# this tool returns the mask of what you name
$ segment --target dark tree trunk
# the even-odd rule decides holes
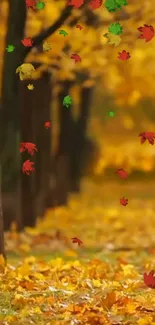
[[[48,187],[50,167],[51,149],[51,129],[46,130],[44,126],[45,121],[50,121],[51,86],[50,76],[46,71],[40,79],[23,81],[21,85],[20,98],[21,96],[21,130],[22,142],[32,142],[36,144],[38,151],[31,157],[30,155],[22,153],[22,164],[25,160],[29,159],[35,162],[35,172],[29,176],[21,174],[21,194],[22,206],[23,226],[35,226],[36,216],[42,216],[44,212],[45,208],[45,199]],[[26,85],[31,83],[35,86],[33,91],[28,90]]]
[[[67,204],[68,195],[70,187],[70,154],[72,147],[73,136],[73,132],[74,124],[72,114],[72,109],[71,107],[67,108],[68,107],[63,106],[63,100],[65,96],[69,95],[69,91],[71,86],[71,81],[67,81],[63,83],[63,87],[60,92],[58,98],[58,106],[60,131],[59,137],[59,141],[58,150],[56,158],[56,181],[57,185],[56,187],[57,205],[63,205]]]
[[[2,201],[1,186],[1,164],[0,167],[0,255],[3,255],[5,259],[5,255],[4,240],[4,232],[3,217]]]
[[[8,30],[6,40],[6,46],[12,43],[15,47],[15,50],[11,53],[5,52],[4,59],[3,76],[1,108],[1,118],[0,116],[2,130],[1,135],[1,146],[0,150],[2,167],[2,191],[5,191],[9,192],[17,190],[19,180],[20,170],[20,159],[19,146],[20,138],[19,127],[20,123],[19,110],[18,91],[19,77],[16,73],[17,67],[22,64],[22,57],[23,53],[21,41],[24,35],[24,31],[26,18],[26,7],[24,1],[15,0],[9,2],[9,7]],[[18,224],[19,228],[21,227],[21,224]],[[4,213],[4,218],[7,217]],[[16,199],[19,200],[19,197]]]
[[[33,80],[25,80],[20,84],[19,95],[20,99],[21,133],[21,142],[31,142],[35,143],[34,127],[33,120],[33,110],[35,106],[35,98],[37,97],[38,91],[36,88],[32,91],[28,90],[27,85]],[[29,175],[23,174],[21,169],[20,173],[21,185],[20,189],[21,193],[21,209],[22,223],[23,227],[28,226],[33,227],[35,224],[35,216],[36,218],[35,209],[35,197],[34,178],[34,174]],[[21,154],[21,168],[22,170],[22,165],[28,158],[34,162],[36,153],[31,157],[26,151]]]
[[[82,171],[82,167],[83,167],[86,143],[86,137],[88,120],[89,120],[90,111],[92,96],[92,88],[82,88],[80,97],[81,99],[79,117],[74,128],[74,137],[73,146],[71,152],[71,182],[72,180],[71,187],[71,191],[76,192],[80,191],[80,182]]]
[[[36,193],[37,197],[36,201],[37,211],[37,216],[43,216],[44,212],[46,208],[46,198],[48,194],[49,184],[50,179],[51,161],[51,128],[47,129],[44,126],[45,122],[51,121],[51,108],[50,110],[52,91],[51,78],[49,73],[45,72],[40,80],[38,80],[37,88],[39,93],[37,100],[38,100],[38,103],[35,107],[36,122],[37,132],[36,131],[38,153],[36,155],[36,188],[37,192]],[[52,196],[51,199],[52,201]]]

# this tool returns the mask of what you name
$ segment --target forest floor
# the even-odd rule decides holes
[[[69,202],[68,207],[63,207],[47,211],[44,220],[38,220],[35,230],[28,228],[20,235],[16,233],[15,229],[5,235],[8,260],[6,268],[1,257],[0,262],[0,324],[27,325],[32,324],[45,325],[118,325],[122,324],[131,325],[144,325],[155,324],[155,301],[154,290],[147,287],[144,282],[143,277],[144,272],[148,272],[155,269],[155,219],[154,212],[155,208],[154,189],[154,182],[132,183],[127,182],[96,184],[89,181],[84,181],[80,195],[72,195]],[[123,195],[129,199],[128,206],[121,206],[119,200]],[[78,237],[84,243],[80,246],[72,242],[71,237]]]

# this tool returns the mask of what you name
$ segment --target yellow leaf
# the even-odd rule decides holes
[[[93,279],[92,282],[94,287],[98,288],[102,286],[102,283],[98,280]]]
[[[111,45],[119,46],[117,45],[119,45],[121,41],[121,37],[118,35],[116,35],[109,33],[103,35],[108,39],[108,43]]]
[[[44,52],[48,51],[52,49],[51,44],[49,42],[45,41],[43,44],[43,50]]]
[[[34,89],[34,85],[32,84],[28,84],[27,87],[29,90],[33,90]]]

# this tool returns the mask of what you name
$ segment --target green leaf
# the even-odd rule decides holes
[[[106,9],[110,12],[115,12],[117,8],[117,5],[115,0],[106,0],[105,5]]]
[[[122,34],[123,30],[123,28],[119,23],[113,24],[115,23],[111,23],[108,29],[109,32],[113,34],[118,35]]]
[[[106,9],[110,12],[114,12],[118,9],[121,9],[121,7],[126,5],[128,4],[126,0],[106,0],[105,5]]]
[[[68,35],[68,33],[64,30],[60,30],[59,32],[60,36],[62,34],[64,37]]]
[[[64,97],[63,102],[63,106],[66,106],[68,108],[72,103],[72,97],[69,95],[68,95]]]
[[[120,8],[123,6],[129,5],[128,4],[126,0],[115,0],[116,2],[117,7]]]
[[[45,3],[41,1],[39,1],[36,5],[36,9],[40,10],[43,9],[44,9],[45,5]]]
[[[12,45],[8,45],[7,49],[6,47],[7,52],[13,52],[15,48],[16,47]]]

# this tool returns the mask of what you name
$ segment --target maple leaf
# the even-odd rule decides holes
[[[128,60],[130,57],[129,51],[128,53],[126,50],[121,51],[123,52],[118,52],[119,56],[118,54],[118,59],[123,60]]]
[[[108,44],[118,46],[119,45],[121,41],[121,37],[119,35],[115,35],[110,33],[107,33],[103,35],[107,38],[108,42]]]
[[[51,122],[47,121],[46,123],[45,121],[44,127],[47,129],[51,127]]]
[[[77,28],[81,30],[84,28],[79,24],[77,24],[76,27]]]
[[[28,159],[28,160],[25,161],[22,166],[22,170],[23,174],[25,174],[29,175],[36,170],[34,169],[33,164],[34,166],[34,162],[33,162]]]
[[[32,47],[33,43],[33,40],[30,38],[23,38],[25,39],[21,40],[22,44],[26,47]]]
[[[33,90],[34,89],[34,85],[32,84],[28,84],[27,87],[29,90]]]
[[[75,63],[80,62],[81,62],[81,57],[77,54],[73,54],[70,56],[72,57],[70,58],[75,60]]]
[[[148,273],[150,274],[144,273],[144,283],[150,288],[155,288],[155,280],[154,273],[155,271],[153,270]]]
[[[123,170],[125,169],[117,169],[115,173],[119,175],[121,179],[122,178],[127,178],[128,176],[127,172],[125,171]]]
[[[103,0],[91,0],[89,4],[89,8],[93,10],[100,8],[103,2]]]
[[[50,43],[46,41],[43,43],[43,51],[46,52],[50,51],[52,48]]]
[[[78,9],[79,8],[84,4],[84,0],[68,0],[67,5],[70,6],[74,6],[74,8]]]
[[[141,32],[141,35],[137,38],[141,39],[145,39],[145,42],[149,42],[154,36],[155,32],[153,26],[150,25],[150,26],[146,24],[144,24],[144,27],[140,27],[136,29]]]
[[[111,23],[108,29],[108,31],[112,34],[118,35],[122,34],[123,30],[123,28],[119,23],[113,24],[115,23]]]
[[[66,106],[68,108],[72,103],[72,97],[69,95],[68,95],[64,97],[63,102],[63,106]]]
[[[155,132],[143,132],[139,134],[139,137],[141,137],[141,144],[143,144],[147,139],[148,141],[152,146],[154,144],[155,134]]]
[[[16,73],[19,73],[20,80],[25,80],[23,79],[31,78],[32,76],[32,74],[35,70],[34,66],[32,64],[28,63],[23,63],[23,64],[19,66],[16,70]]]
[[[128,199],[127,199],[124,197],[123,196],[120,200],[120,204],[124,206],[126,206],[128,203]]]
[[[27,150],[30,155],[33,156],[35,152],[39,152],[38,151],[35,144],[30,142],[22,142],[24,143],[20,143],[20,153],[21,153]]]
[[[106,9],[110,12],[114,12],[118,9],[121,9],[122,6],[126,6],[128,4],[126,0],[106,0],[105,5]]]
[[[69,34],[64,30],[60,30],[59,33],[59,34],[64,36],[65,37]]]
[[[34,9],[37,3],[37,1],[35,0],[25,0],[26,7],[29,9],[29,8],[33,8]]]
[[[78,243],[79,246],[84,243],[79,239],[80,238],[74,237],[72,238],[71,238],[73,243]]]

